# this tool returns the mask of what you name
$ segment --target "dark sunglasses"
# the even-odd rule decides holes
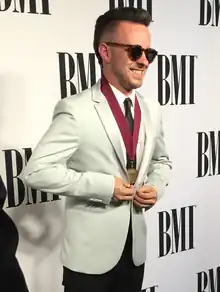
[[[106,42],[106,44],[112,46],[116,46],[124,48],[128,53],[129,57],[132,61],[136,61],[142,56],[143,52],[144,52],[147,59],[149,63],[152,63],[157,55],[158,53],[155,49],[151,48],[144,49],[139,45],[134,45],[124,44],[113,42]]]

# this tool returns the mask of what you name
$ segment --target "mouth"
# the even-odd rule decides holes
[[[144,75],[145,70],[141,69],[130,69],[130,71],[131,71],[133,76],[135,77],[139,77],[138,78],[145,76]]]

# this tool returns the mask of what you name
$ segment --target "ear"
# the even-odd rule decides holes
[[[101,43],[99,46],[99,53],[103,61],[103,62],[108,63],[110,62],[110,51],[108,45],[104,44],[106,43]]]

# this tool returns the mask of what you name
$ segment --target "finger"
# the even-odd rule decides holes
[[[145,185],[141,187],[137,190],[140,192],[145,193],[151,193],[152,192],[156,194],[157,193],[157,189],[153,186]]]
[[[134,200],[140,204],[146,205],[146,200],[143,199],[137,196],[135,196]]]
[[[143,199],[156,199],[156,193],[151,193],[153,192],[150,193],[136,192],[137,196],[138,196]]]
[[[133,200],[133,196],[129,195],[124,196],[126,195],[122,196],[124,195],[119,195],[118,198],[120,201],[124,201]]]
[[[122,201],[123,200],[132,200],[134,197],[134,191],[130,189],[124,189],[124,191],[123,189],[119,195]]]
[[[138,191],[143,192],[151,192],[155,190],[150,186],[145,185],[143,186],[138,189]]]
[[[137,195],[138,194],[148,194],[152,192],[148,190],[147,190],[143,187],[136,190]]]
[[[150,192],[151,190],[150,189],[145,187],[146,186],[143,186],[136,191],[142,193],[146,192]]]
[[[140,204],[147,205],[153,205],[157,202],[156,201],[155,199],[145,199],[138,197],[140,196],[135,196],[134,200],[140,203]]]
[[[133,188],[123,188],[121,191],[123,195],[134,195],[135,193]]]
[[[125,182],[124,184],[123,182],[123,186],[126,188],[133,188],[133,185],[130,184]]]

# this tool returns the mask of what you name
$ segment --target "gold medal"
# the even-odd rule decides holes
[[[133,185],[134,184],[135,184],[137,177],[138,172],[137,171],[135,168],[130,168],[127,170],[129,181],[129,183]]]

